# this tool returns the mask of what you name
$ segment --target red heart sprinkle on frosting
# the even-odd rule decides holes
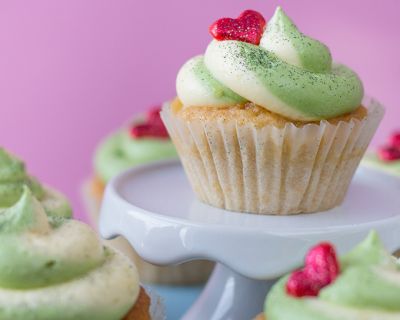
[[[389,145],[396,148],[400,149],[400,132],[396,132],[390,136],[389,141]]]
[[[146,122],[149,123],[154,123],[156,124],[161,123],[162,125],[162,120],[160,116],[161,107],[155,107],[147,111],[146,116]]]
[[[213,37],[217,40],[236,40],[250,43],[255,45],[259,45],[266,23],[264,17],[259,13],[255,11],[251,10],[247,10],[240,14],[238,18],[234,19],[230,18],[222,18],[216,21],[209,27],[209,31]]]
[[[378,157],[383,161],[389,162],[393,161],[400,160],[400,148],[398,148],[391,146],[385,146],[378,149]]]
[[[313,296],[317,296],[322,288],[332,283],[336,278],[340,272],[340,268],[334,247],[329,243],[320,243],[320,244],[312,248],[308,253],[305,260],[305,267],[292,273],[289,278],[286,284],[286,293],[294,297]]]
[[[146,113],[145,122],[140,123],[135,125],[131,127],[130,132],[131,136],[136,139],[145,137],[152,138],[158,138],[165,139],[170,138],[160,116],[160,112],[161,108],[157,107],[150,110]]]

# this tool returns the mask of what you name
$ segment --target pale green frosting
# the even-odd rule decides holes
[[[365,240],[341,259],[341,273],[334,282],[321,290],[318,297],[309,297],[297,298],[286,294],[285,287],[288,277],[284,277],[273,287],[266,300],[265,311],[268,320],[333,320],[337,319],[350,320],[371,320],[400,319],[400,265],[396,259],[386,252],[375,231],[371,233]]]
[[[137,272],[126,258],[110,249],[103,247],[96,235],[88,226],[78,221],[60,218],[56,220],[48,218],[43,207],[26,185],[19,200],[11,207],[0,210],[0,319],[80,319],[121,320],[133,305],[138,295],[139,289]]]
[[[274,15],[267,25],[259,46],[244,42],[230,40],[226,41],[212,41],[206,51],[204,58],[204,68],[200,62],[202,57],[191,60],[182,67],[178,74],[177,81],[177,90],[178,96],[185,106],[214,106],[239,103],[247,100],[290,119],[304,121],[328,119],[348,113],[360,106],[363,95],[363,86],[357,75],[350,69],[343,65],[333,64],[329,49],[320,42],[302,34],[293,23],[285,14],[279,6]],[[229,92],[228,98],[232,96],[231,92],[235,93],[234,99],[227,100],[227,95],[223,94],[220,98],[213,92],[222,92]],[[195,61],[199,64],[202,72],[198,72]]]
[[[227,106],[245,102],[246,100],[238,95],[234,92],[220,83],[220,82],[213,77],[204,64],[204,57],[200,55],[189,60],[181,69],[177,77],[177,93],[181,100],[184,101],[191,100],[191,105],[208,106]],[[188,86],[191,86],[190,90],[187,89]],[[193,100],[197,98],[197,102]]]
[[[25,165],[22,161],[7,152],[4,148],[0,148],[0,208],[8,207],[14,204],[21,196],[25,185],[27,185],[38,200],[42,202],[46,212],[49,216],[60,217],[72,217],[72,211],[68,201],[65,197],[56,191],[42,186],[36,179],[32,177],[26,172]]]
[[[332,59],[330,51],[324,44],[301,33],[287,15],[283,11],[279,6],[269,22],[260,42],[260,47],[274,53],[287,63],[314,72],[330,72],[332,68]]]
[[[94,166],[96,174],[100,179],[107,183],[111,178],[125,170],[134,166],[160,160],[175,158],[177,157],[176,149],[170,139],[144,138],[135,139],[131,137],[127,129],[125,128],[111,134],[100,143],[96,150],[94,158]]]

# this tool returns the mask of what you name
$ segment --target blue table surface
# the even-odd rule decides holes
[[[199,296],[204,286],[171,286],[151,285],[147,286],[154,290],[162,299],[166,308],[166,312],[167,320],[179,320],[190,307]]]

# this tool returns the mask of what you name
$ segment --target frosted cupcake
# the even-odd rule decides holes
[[[400,265],[398,260],[393,257],[385,250],[376,233],[372,232],[365,240],[339,261],[336,256],[334,248],[329,243],[323,243],[311,249],[306,258],[306,265],[303,270],[296,271],[290,275],[283,278],[274,286],[266,298],[264,315],[256,319],[279,320],[334,320],[338,319],[345,320],[390,320],[400,319]]]
[[[1,149],[0,169],[2,179],[0,201],[3,205],[0,212],[0,319],[36,319],[40,320],[55,319],[93,319],[116,320],[125,319],[146,320],[150,319],[150,298],[140,286],[137,271],[127,258],[120,253],[102,244],[93,230],[81,222],[66,218],[70,213],[66,214],[65,208],[69,206],[65,199],[58,195],[51,200],[51,205],[41,199],[48,199],[38,191],[42,188],[38,182],[26,175],[21,162]],[[50,189],[43,189],[46,196]]]
[[[160,107],[155,107],[144,114],[136,117],[131,123],[112,133],[99,143],[94,156],[94,176],[90,183],[91,196],[99,203],[103,196],[105,186],[110,179],[125,170],[138,165],[150,163],[160,160],[176,158],[177,156],[175,148],[169,137],[168,133],[159,116]],[[97,224],[98,214],[98,210],[93,211],[93,219]]]
[[[135,118],[132,123],[112,133],[101,142],[97,148],[94,157],[94,176],[84,187],[84,200],[91,219],[91,223],[97,228],[101,202],[106,183],[117,174],[132,167],[157,161],[177,158],[176,150],[159,115],[160,107],[155,107],[144,114]],[[125,238],[119,237],[107,242],[111,246],[125,253],[137,266],[141,279],[146,283],[185,285],[201,283],[207,280],[214,266],[211,262],[199,261],[186,263],[178,266],[164,267],[155,266],[144,261],[137,255]]]
[[[328,210],[340,204],[343,200],[353,175],[383,115],[383,110],[377,102],[364,99],[363,86],[356,73],[344,65],[333,63],[329,49],[320,42],[302,34],[279,6],[268,24],[259,13],[249,10],[244,12],[236,19],[223,18],[211,25],[210,31],[214,39],[209,45],[204,55],[196,56],[183,65],[177,76],[177,97],[173,103],[163,108],[162,117],[178,152],[193,189],[199,199],[208,204],[225,209],[243,212],[284,215]]]
[[[387,144],[379,148],[376,153],[371,152],[366,155],[363,160],[363,164],[370,167],[374,168],[395,176],[400,177],[400,132],[396,132],[391,135]]]

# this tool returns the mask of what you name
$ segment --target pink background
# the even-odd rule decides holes
[[[175,76],[180,65],[192,56],[203,52],[210,39],[206,29],[210,23],[221,16],[237,16],[243,9],[254,8],[269,18],[279,3],[294,20],[303,32],[321,40],[329,46],[335,59],[347,64],[357,71],[364,82],[366,92],[380,99],[387,107],[387,113],[373,144],[382,143],[391,130],[400,127],[400,112],[398,107],[400,90],[400,0],[370,1],[365,0],[305,1],[293,0],[289,1],[175,0],[57,0],[1,0],[0,7],[0,143],[29,162],[29,170],[41,179],[65,192],[73,202],[76,216],[83,218],[84,214],[79,195],[80,184],[91,172],[91,160],[94,147],[105,134],[148,106],[173,97],[175,93]]]

